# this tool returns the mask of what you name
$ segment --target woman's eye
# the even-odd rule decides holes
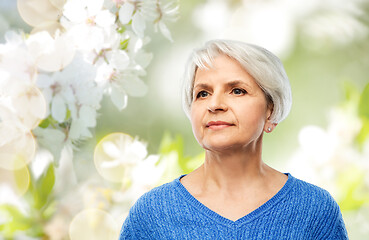
[[[208,96],[208,92],[205,91],[201,91],[197,94],[197,98],[204,98]]]
[[[236,88],[232,90],[232,93],[236,95],[241,95],[246,94],[246,91],[242,89]]]

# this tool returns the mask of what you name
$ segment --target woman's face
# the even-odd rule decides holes
[[[241,66],[238,62],[224,55],[218,55],[213,62],[213,68],[205,69],[198,69],[195,75],[193,95],[193,101],[191,107],[191,123],[195,137],[199,143],[204,149],[218,151],[222,151],[237,148],[245,148],[249,147],[261,137],[266,123],[271,111],[268,107],[264,93],[254,80]]]

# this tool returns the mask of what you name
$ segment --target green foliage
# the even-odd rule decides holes
[[[35,182],[30,185],[30,189],[32,193],[33,199],[33,207],[38,210],[42,210],[51,198],[51,192],[53,188],[55,182],[54,167],[51,163],[48,168]]]
[[[359,99],[361,94],[357,87],[350,81],[345,81],[343,85],[344,93],[345,98],[346,102],[351,102],[358,103]]]
[[[369,82],[364,89],[360,97],[358,108],[358,114],[362,121],[362,128],[357,138],[358,141],[361,147],[363,147],[362,146],[369,136]]]
[[[22,194],[21,190],[26,188],[24,187],[28,187],[28,185],[30,181],[30,177],[28,169],[18,169],[13,171],[15,183],[15,188],[17,189],[14,189],[17,194]],[[25,186],[23,185],[27,184],[27,186]]]
[[[129,42],[129,39],[126,39],[120,42],[120,48],[121,50],[125,50],[128,46]]]
[[[120,26],[117,30],[118,33],[122,34],[126,31],[126,27],[122,25],[123,26]]]
[[[159,153],[165,155],[175,152],[177,154],[178,158],[178,164],[183,173],[188,173],[196,169],[202,162],[204,158],[204,154],[200,154],[194,157],[184,156],[184,143],[183,138],[179,135],[177,135],[174,140],[168,133],[166,133],[163,138],[160,148]]]
[[[361,98],[360,96],[359,109],[359,115],[362,117],[368,118],[369,120],[369,84],[367,84],[362,93]]]
[[[58,124],[58,122],[54,119],[53,118],[51,115],[51,113],[49,116],[40,122],[39,127],[44,128],[44,129],[48,127],[50,124],[54,126]]]
[[[365,173],[360,169],[353,167],[351,167],[344,172],[339,175],[337,184],[343,193],[345,193],[343,197],[339,203],[342,211],[346,211],[357,210],[365,203],[369,202],[369,193],[366,189],[365,184]]]
[[[50,124],[53,128],[57,128],[57,126],[65,128],[68,125],[70,125],[70,123],[66,121],[70,120],[71,116],[71,112],[68,108],[67,110],[65,120],[65,122],[61,123],[60,123],[51,116],[51,114],[46,118],[41,121],[38,126],[44,129],[50,126]]]
[[[178,177],[178,175],[188,173],[192,171],[201,165],[204,159],[204,154],[200,154],[194,157],[184,156],[184,144],[183,139],[179,134],[173,139],[169,133],[165,133],[162,139],[160,146],[159,153],[161,156],[159,164],[166,164],[165,170],[162,182],[166,182],[174,178]]]
[[[129,42],[129,38],[128,38],[126,39],[125,39],[121,41],[120,42],[120,47],[118,47],[122,50],[126,50],[128,46]],[[118,33],[122,34],[127,30],[125,26],[121,25],[117,30]]]
[[[8,204],[3,204],[5,205],[0,205],[0,212],[4,215],[6,220],[8,220],[4,223],[0,224],[0,231],[3,237],[7,239],[11,239],[16,231],[24,231],[31,228],[32,224],[32,220],[26,216],[15,206]]]
[[[55,213],[55,206],[53,201],[53,196],[52,192],[55,181],[54,165],[50,164],[39,178],[37,179],[31,174],[29,187],[23,199],[25,200],[24,204],[28,205],[29,212],[24,213],[15,206],[10,204],[6,204],[0,205],[0,212],[6,219],[0,226],[1,235],[6,239],[12,239],[15,233],[24,231],[28,236],[39,237],[44,235],[43,230],[43,224]],[[19,178],[23,176],[15,176],[17,181],[21,180],[16,178]]]
[[[363,124],[360,132],[357,137],[357,140],[361,148],[363,145],[368,137],[369,137],[369,118],[362,118],[362,124]]]

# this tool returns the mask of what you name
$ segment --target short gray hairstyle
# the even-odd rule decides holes
[[[203,47],[194,50],[187,63],[183,81],[182,96],[183,107],[186,114],[190,119],[190,112],[193,99],[193,91],[195,76],[197,69],[207,69],[212,66],[212,62],[215,57],[219,55],[225,55],[237,61],[253,78],[263,91],[266,97],[268,104],[273,104],[273,111],[270,117],[270,121],[274,123],[278,123],[285,119],[290,111],[292,103],[292,97],[290,84],[284,68],[279,58],[267,50],[261,47],[255,45],[237,41],[229,40],[213,40],[205,43]]]

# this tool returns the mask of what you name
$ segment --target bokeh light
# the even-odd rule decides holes
[[[9,170],[15,170],[23,168],[26,165],[32,160],[35,154],[36,147],[36,143],[34,137],[31,132],[24,132],[12,126],[6,125],[0,122],[0,134],[2,137],[0,140],[0,167]]]
[[[110,181],[115,182],[122,182],[123,180],[129,172],[131,168],[141,160],[146,157],[147,151],[145,145],[128,135],[123,133],[113,133],[103,138],[96,146],[94,154],[94,158],[95,166],[101,176]]]
[[[35,33],[43,31],[47,31],[50,35],[54,36],[57,31],[62,29],[62,25],[58,22],[45,22],[37,26],[32,29],[31,34],[35,34]]]
[[[36,87],[32,86],[24,90],[26,91],[21,91],[18,95],[13,97],[12,102],[16,113],[22,125],[27,129],[33,129],[38,126],[41,120],[45,118],[46,112],[46,102],[44,97],[40,90]]]
[[[69,230],[70,240],[114,240],[118,239],[120,227],[117,224],[112,216],[106,212],[102,210],[98,209],[88,209],[81,212],[75,216],[70,225]]]
[[[17,0],[17,7],[20,15],[25,22],[31,26],[35,27],[45,22],[56,21],[61,15],[61,10],[59,9],[55,6],[48,0]]]
[[[73,44],[72,40],[69,36],[65,35],[61,35],[57,34],[54,39],[49,33],[44,31],[45,32],[38,32],[30,36],[27,40],[27,44],[28,48],[31,53],[36,59],[36,64],[40,69],[48,72],[52,72],[59,71],[71,63],[75,55],[75,48]],[[49,24],[45,25],[46,28]]]
[[[23,194],[27,192],[30,184],[30,174],[27,166],[23,166],[23,167],[16,170],[9,170],[1,168],[0,169],[0,185],[5,184],[9,186],[14,192],[16,194],[19,196],[25,195]]]
[[[58,9],[62,9],[66,1],[67,0],[49,0],[50,3]]]

